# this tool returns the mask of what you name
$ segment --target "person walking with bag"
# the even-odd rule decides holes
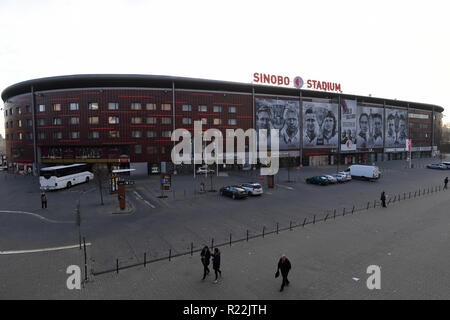
[[[444,180],[444,189],[447,189],[448,179],[448,178],[447,176]]]
[[[291,268],[291,264],[289,260],[287,259],[286,255],[283,254],[278,263],[277,270],[275,276],[276,277],[280,276],[280,272],[281,270],[282,279],[282,283],[281,287],[279,291],[282,292],[284,289],[284,285],[288,286],[289,285],[288,274]]]
[[[221,254],[218,248],[214,248],[214,253],[212,254],[213,262],[213,268],[215,272],[215,278],[214,283],[217,283],[218,281],[218,274],[221,276],[220,264],[221,260]]]
[[[208,275],[210,271],[208,267],[210,263],[210,260],[211,254],[209,249],[208,246],[205,246],[202,250],[200,256],[201,254],[201,260],[204,268],[204,272],[202,280],[204,280],[206,276],[207,275]]]

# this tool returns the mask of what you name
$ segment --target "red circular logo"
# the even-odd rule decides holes
[[[300,89],[300,87],[301,89],[304,83],[303,80],[300,76],[296,76],[298,77],[295,77],[293,83],[294,81],[294,85],[295,87]]]

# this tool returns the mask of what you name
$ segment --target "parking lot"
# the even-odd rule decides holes
[[[172,176],[172,190],[164,194],[168,198],[159,198],[161,194],[159,176],[149,176],[135,177],[135,185],[127,187],[127,199],[131,207],[126,214],[117,214],[117,197],[104,193],[104,205],[100,205],[99,189],[92,183],[79,185],[70,189],[47,193],[48,209],[40,209],[39,184],[37,179],[29,176],[14,176],[3,172],[0,176],[0,195],[1,201],[0,226],[2,237],[0,251],[28,250],[39,248],[49,248],[79,244],[80,235],[91,244],[89,250],[89,269],[96,272],[116,267],[117,260],[122,265],[141,263],[145,252],[147,260],[189,251],[211,243],[226,243],[232,235],[233,239],[245,238],[247,231],[250,235],[259,234],[264,230],[268,231],[301,223],[306,219],[311,220],[315,215],[318,219],[334,211],[341,212],[343,208],[362,207],[379,199],[381,191],[385,191],[388,198],[421,189],[443,185],[443,180],[450,171],[425,169],[425,164],[437,161],[430,159],[417,160],[413,169],[407,169],[405,160],[377,163],[384,175],[379,181],[371,182],[356,180],[347,183],[324,186],[306,184],[305,179],[309,176],[336,173],[338,167],[302,168],[281,169],[275,180],[275,188],[269,189],[266,181],[260,181],[257,172],[229,172],[224,176],[214,176],[212,189],[219,190],[221,186],[250,182],[260,182],[265,190],[263,196],[237,200],[220,196],[218,192],[208,192],[211,187],[211,177],[184,175]],[[77,227],[75,211],[80,200],[81,227]],[[201,182],[205,183],[207,192],[199,193]],[[4,264],[10,258],[3,254],[0,258]],[[41,260],[41,267],[46,264]]]

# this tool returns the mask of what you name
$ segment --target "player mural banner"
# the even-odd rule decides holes
[[[379,148],[383,148],[383,108],[367,107],[359,107],[358,110],[357,138],[357,148],[360,149]]]
[[[406,144],[408,137],[408,128],[407,121],[408,117],[407,110],[399,109],[390,109],[386,108],[386,117],[385,140],[385,148],[404,148]]]
[[[342,99],[341,102],[341,151],[355,151],[357,146],[356,141],[356,115],[357,117],[356,101],[352,100]]]
[[[336,104],[313,102],[303,102],[303,148],[338,148],[338,105]]]
[[[299,149],[300,145],[300,132],[299,101],[293,100],[265,99],[267,98],[255,98],[256,130],[266,129],[269,134],[271,129],[279,129],[279,150]],[[270,137],[267,136],[268,148],[270,148]]]

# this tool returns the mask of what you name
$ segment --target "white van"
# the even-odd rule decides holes
[[[354,178],[360,178],[364,179],[369,180],[379,179],[381,176],[381,172],[377,166],[363,165],[352,165],[344,172],[349,172],[353,179]]]

